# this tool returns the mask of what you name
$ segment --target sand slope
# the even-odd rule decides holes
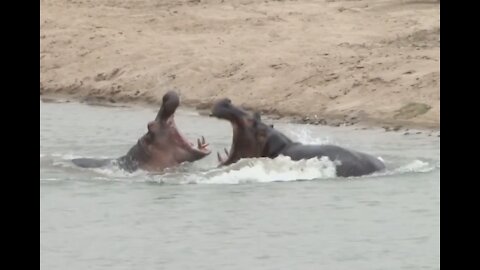
[[[335,1],[331,0],[266,1],[240,0],[76,0],[41,0],[40,58],[40,91],[43,96],[67,95],[77,98],[94,98],[114,102],[146,101],[158,102],[166,90],[174,89],[180,92],[184,104],[205,107],[217,98],[230,97],[236,104],[279,115],[296,115],[310,122],[331,123],[336,121],[385,123],[439,127],[440,71],[439,3],[434,1],[380,0]]]

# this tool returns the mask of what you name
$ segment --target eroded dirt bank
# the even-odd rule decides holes
[[[300,0],[296,1],[210,0],[140,0],[136,1],[128,0],[41,0],[40,56],[40,90],[42,97],[67,96],[71,98],[95,100],[101,102],[139,102],[158,103],[165,91],[172,89],[179,92],[184,104],[202,109],[218,98],[229,97],[237,104],[253,109],[281,116],[294,116],[309,123],[331,124],[364,122],[376,125],[415,126],[435,129],[439,127],[440,71],[439,3],[432,1],[387,0],[329,1]]]

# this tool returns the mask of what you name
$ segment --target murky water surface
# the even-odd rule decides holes
[[[333,143],[374,154],[383,158],[388,166],[387,172],[371,176],[349,179],[334,178],[334,169],[324,162],[316,160],[293,162],[286,158],[245,160],[226,168],[218,168],[215,152],[203,160],[154,175],[143,172],[129,174],[115,168],[83,169],[75,167],[69,160],[75,157],[120,157],[146,132],[146,124],[156,116],[156,108],[110,108],[71,103],[42,103],[40,122],[40,205],[41,269],[278,269],[323,269],[348,270],[439,269],[440,138],[423,134],[404,135],[376,130],[360,130],[299,125],[275,122],[276,127],[292,138],[307,143]],[[177,126],[186,137],[193,141],[202,134],[206,137],[212,151],[230,147],[232,132],[230,123],[188,111],[179,111],[176,115]]]

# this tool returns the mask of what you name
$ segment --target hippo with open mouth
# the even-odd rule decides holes
[[[233,129],[233,139],[230,151],[225,150],[227,157],[223,158],[217,152],[220,165],[228,165],[234,163],[243,158],[263,157],[274,158],[280,155],[288,156],[294,161],[305,159],[327,157],[336,164],[336,170],[337,176],[342,177],[360,176],[374,173],[385,169],[384,163],[377,158],[371,155],[333,145],[307,145],[295,142],[282,133],[275,129],[272,125],[268,125],[262,122],[258,113],[252,115],[232,104],[231,100],[227,99],[222,99],[215,103],[210,116],[229,121],[232,125]]]
[[[174,118],[174,114],[180,103],[179,96],[174,91],[169,91],[163,97],[161,107],[154,121],[149,122],[147,126],[148,132],[140,138],[134,146],[128,151],[126,155],[116,159],[97,159],[81,158],[71,160],[75,165],[85,168],[96,168],[105,166],[109,164],[116,163],[121,168],[129,172],[132,172],[138,169],[154,172],[158,172],[170,167],[176,166],[184,162],[192,162],[202,159],[211,153],[208,148],[204,138],[198,139],[196,147],[185,138],[179,131],[175,124]]]

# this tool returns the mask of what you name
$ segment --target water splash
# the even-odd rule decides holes
[[[250,183],[254,182],[261,183],[283,181],[293,181],[332,178],[336,177],[336,171],[334,163],[327,158],[319,159],[315,158],[307,160],[293,161],[288,157],[282,156],[275,159],[257,158],[243,159],[236,163],[229,166],[194,174],[183,174],[183,176],[174,173],[172,174],[161,175],[151,180],[163,183],[172,183],[172,179],[176,179],[180,184],[233,184]]]
[[[311,129],[306,128],[306,127],[299,128],[301,129],[296,128],[294,133],[293,131],[287,132],[290,137],[295,141],[297,141],[306,144],[334,144],[334,142],[332,142],[330,138],[320,138],[316,136],[313,136],[312,133]]]
[[[144,178],[148,176],[148,173],[144,171],[140,170],[131,173],[124,170],[117,166],[112,164],[108,166],[99,168],[92,168],[91,170],[96,173],[102,176],[98,176],[94,178],[96,179],[101,180],[125,180],[146,179]]]
[[[55,182],[62,181],[62,179],[58,178],[49,177],[47,178],[40,178],[40,181],[51,182]]]
[[[437,167],[425,161],[419,160],[415,160],[394,170],[395,173],[401,173],[418,172],[422,173],[429,172],[435,169]]]
[[[41,152],[40,157],[41,158],[52,158],[56,160],[63,160],[65,161],[74,159],[79,158],[90,158],[84,156],[72,154],[73,153],[56,153],[42,154]],[[91,157],[94,158],[100,158],[98,157]]]
[[[336,173],[335,163],[331,161],[326,157],[320,159],[314,158],[306,160],[292,161],[290,157],[280,156],[274,159],[264,158],[255,158],[243,159],[229,166],[210,169],[202,169],[187,163],[177,167],[167,169],[160,173],[153,173],[140,170],[131,173],[127,172],[113,164],[105,167],[88,169],[76,167],[70,160],[79,156],[69,154],[51,154],[56,157],[52,162],[55,167],[72,170],[86,170],[93,174],[89,176],[94,180],[108,181],[145,182],[167,184],[231,184],[254,183],[266,183],[271,182],[327,179],[336,178]],[[418,160],[414,160],[402,165],[397,163],[396,165],[390,163],[387,158],[387,170],[368,176],[363,177],[395,175],[407,173],[422,173],[429,172],[439,167],[439,163],[430,163],[426,161]],[[383,157],[378,158],[383,161]]]

